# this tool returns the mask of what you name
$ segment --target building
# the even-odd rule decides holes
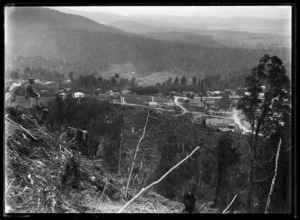
[[[73,97],[76,98],[84,97],[84,94],[81,92],[77,92],[73,94]]]
[[[195,99],[189,101],[189,106],[192,107],[199,107],[200,104],[199,100],[193,100]]]
[[[131,91],[127,89],[125,89],[121,91],[121,94],[131,94]]]
[[[191,93],[190,91],[184,91],[181,93],[185,96]]]
[[[212,94],[214,96],[220,96],[221,94],[221,92],[219,91],[213,91]]]
[[[149,107],[154,108],[158,107],[158,103],[156,102],[151,101],[150,103],[149,101]]]
[[[244,88],[239,88],[236,90],[236,94],[240,96],[244,96],[246,91],[246,89]]]

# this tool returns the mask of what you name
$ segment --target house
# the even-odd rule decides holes
[[[121,94],[131,94],[131,91],[127,89],[125,89],[121,91]]]
[[[113,96],[120,96],[120,92],[116,91],[114,91],[113,94]]]
[[[59,97],[63,100],[67,100],[66,99],[68,95],[69,94],[62,92],[64,93],[59,93],[58,96]]]
[[[194,107],[199,107],[200,103],[199,100],[194,100],[194,99],[190,101],[189,102],[189,106]]]
[[[84,97],[84,94],[80,92],[77,92],[73,94],[73,97],[76,98]]]
[[[212,94],[214,96],[220,96],[221,94],[221,92],[219,91],[213,91]]]
[[[229,124],[228,127],[230,129],[235,129],[239,127],[237,125],[232,123],[233,124]]]
[[[181,93],[185,96],[191,93],[190,91],[184,91]]]
[[[155,108],[159,105],[158,104],[157,102],[150,101],[152,102],[149,102],[149,107],[154,108]]]
[[[216,102],[217,101],[212,99],[210,100],[206,100],[203,102],[207,105],[214,105]]]
[[[99,95],[101,93],[101,89],[96,89],[94,92],[95,95]]]

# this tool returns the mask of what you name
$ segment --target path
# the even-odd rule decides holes
[[[250,130],[249,130],[241,124],[241,121],[238,115],[239,114],[239,110],[238,110],[234,108],[233,107],[232,114],[232,119],[234,120],[235,124],[236,124],[240,127],[239,128],[243,130],[243,133],[250,132],[252,131]]]

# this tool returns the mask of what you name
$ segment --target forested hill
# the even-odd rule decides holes
[[[189,76],[206,74],[207,75],[221,74],[226,75],[239,70],[253,67],[264,53],[277,55],[286,63],[290,53],[286,50],[260,50],[224,48],[214,48],[198,46],[177,42],[170,42],[133,35],[119,31],[115,28],[109,27],[79,16],[65,14],[48,9],[38,8],[30,9],[16,10],[8,17],[8,30],[6,30],[10,40],[5,44],[6,48],[5,58],[12,57],[13,59],[8,59],[7,68],[23,67],[24,63],[31,66],[31,60],[37,60],[36,57],[40,57],[41,61],[54,59],[63,61],[61,65],[67,67],[68,71],[74,70],[76,75],[109,70],[112,65],[130,63],[137,69],[137,73],[141,76],[145,76],[154,72],[169,71],[178,75],[185,75]],[[50,63],[44,62],[42,68],[50,68]],[[19,56],[23,56],[22,63],[18,62],[21,59],[15,59]],[[39,65],[37,61],[34,65]]]
[[[117,28],[100,24],[92,20],[82,16],[75,15],[63,13],[56,11],[56,10],[38,7],[17,7],[13,8],[9,8],[7,12],[7,21],[8,27],[13,26],[17,27],[26,25],[27,26],[34,26],[34,27],[38,26],[48,28],[58,28],[65,29],[67,28],[72,29],[89,30],[108,31],[114,33],[119,33],[123,32],[122,30]]]

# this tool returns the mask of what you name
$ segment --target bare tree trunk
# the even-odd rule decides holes
[[[129,176],[126,187],[125,194],[125,198],[127,198],[127,194],[130,182],[131,177],[135,162],[139,148],[141,142],[144,137],[148,121],[149,117],[150,114],[148,113],[146,121],[144,128],[143,133],[140,139],[136,148],[136,150],[132,164]]]
[[[222,166],[219,161],[218,164],[218,170],[216,182],[216,189],[214,201],[214,207],[218,206],[217,205],[218,198],[220,193],[222,178],[223,167]]]
[[[268,214],[269,213],[269,209],[271,201],[271,197],[273,192],[276,180],[277,173],[278,169],[278,161],[280,152],[281,142],[281,138],[278,145],[278,148],[276,156],[275,168],[274,177],[273,177],[269,193],[266,206],[265,210],[265,214]]]
[[[253,186],[253,165],[254,155],[253,147],[256,143],[254,133],[253,127],[252,129],[252,136],[249,148],[248,157],[249,155],[249,159],[248,176],[248,193],[246,206],[247,212],[251,213],[252,211]]]
[[[154,185],[157,184],[163,180],[167,175],[181,164],[196,152],[200,147],[198,145],[190,154],[174,166],[168,171],[158,180],[156,181],[144,188],[142,188],[142,190],[128,202],[118,211],[118,213],[122,213],[128,206],[131,203],[139,196],[145,191]]]
[[[122,154],[121,149],[122,137],[123,135],[121,130],[121,137],[119,151],[119,163],[118,174],[120,177],[120,173],[121,161],[121,152]]]

